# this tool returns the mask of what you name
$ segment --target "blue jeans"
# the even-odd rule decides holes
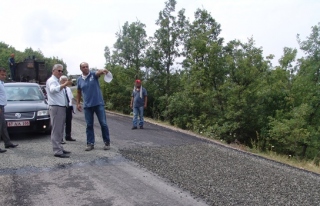
[[[94,128],[94,113],[96,113],[97,117],[101,127],[102,136],[104,143],[110,144],[109,130],[107,124],[106,115],[104,107],[104,105],[98,105],[93,107],[84,108],[84,112],[85,118],[87,125],[86,130],[87,140],[87,144],[89,144],[94,145],[95,141]]]
[[[133,107],[133,126],[136,127],[137,127],[138,121],[138,115],[139,117],[139,126],[143,126],[144,122],[143,114],[144,112],[144,108],[143,106],[141,107]]]

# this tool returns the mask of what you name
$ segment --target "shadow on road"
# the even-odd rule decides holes
[[[10,134],[9,132],[10,139],[13,141],[22,141],[39,140],[45,138],[49,138],[50,140],[50,136],[49,134],[39,133],[14,133]]]

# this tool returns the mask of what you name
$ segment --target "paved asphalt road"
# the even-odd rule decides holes
[[[85,128],[83,113],[78,113],[74,115],[73,124],[73,138],[77,138],[77,142],[67,142],[63,148],[72,152],[71,159],[64,159],[53,157],[50,139],[50,135],[36,134],[28,134],[12,135],[12,141],[19,144],[18,148],[8,150],[7,152],[0,155],[0,206],[8,206],[37,205],[41,206],[58,205],[92,205],[99,206],[110,205],[114,206],[139,205],[143,206],[156,205],[161,205],[165,206],[170,205],[206,205],[202,200],[192,197],[188,192],[170,184],[160,177],[140,167],[133,162],[127,160],[119,154],[119,148],[137,144],[142,145],[147,145],[154,144],[144,135],[144,141],[140,141],[136,139],[137,135],[132,137],[131,122],[130,118],[125,118],[114,115],[108,115],[108,122],[110,130],[112,142],[111,150],[107,151],[103,150],[103,145],[98,123],[96,119],[96,145],[94,150],[89,152],[84,151],[86,145]],[[146,129],[145,133],[151,132]]]
[[[78,205],[101,205],[124,206],[139,205],[143,206],[156,205],[188,205],[192,206],[211,205],[320,205],[320,176],[270,161],[216,144],[179,131],[173,130],[150,123],[146,123],[144,130],[131,130],[131,118],[125,116],[108,113],[107,118],[111,136],[111,150],[104,152],[101,134],[97,120],[95,121],[96,141],[95,150],[88,152],[84,151],[86,145],[85,128],[83,113],[76,113],[73,120],[73,136],[77,141],[67,143],[64,148],[72,152],[71,159],[62,159],[53,157],[50,140],[50,136],[37,134],[21,135],[12,135],[13,143],[19,143],[19,147],[0,154],[0,205]],[[207,171],[206,175],[201,173]]]

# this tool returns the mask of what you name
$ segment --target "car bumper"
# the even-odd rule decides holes
[[[12,120],[7,120],[7,129],[9,133],[17,133],[36,132],[47,132],[50,130],[51,130],[50,122],[50,118],[45,118],[47,119],[31,120],[18,120],[20,121]]]

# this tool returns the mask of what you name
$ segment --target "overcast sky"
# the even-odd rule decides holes
[[[116,40],[115,33],[119,31],[126,21],[130,23],[138,20],[146,25],[147,36],[152,36],[157,28],[155,24],[159,13],[165,6],[165,0],[0,0],[0,22],[1,28],[0,41],[10,45],[22,52],[25,48],[30,47],[34,50],[41,50],[46,57],[57,57],[66,62],[69,74],[80,74],[79,65],[82,61],[88,62],[90,67],[103,68],[105,64],[104,51],[105,46],[112,48]],[[277,61],[281,56],[284,47],[299,48],[296,38],[297,33],[304,40],[311,32],[311,27],[317,25],[320,20],[320,0],[177,0],[176,11],[185,8],[188,19],[193,20],[194,14],[197,8],[203,8],[210,12],[212,16],[221,26],[222,31],[220,35],[227,42],[236,39],[246,42],[252,36],[256,43],[256,47],[262,47],[265,55],[274,54]],[[298,55],[303,55],[300,50]]]

